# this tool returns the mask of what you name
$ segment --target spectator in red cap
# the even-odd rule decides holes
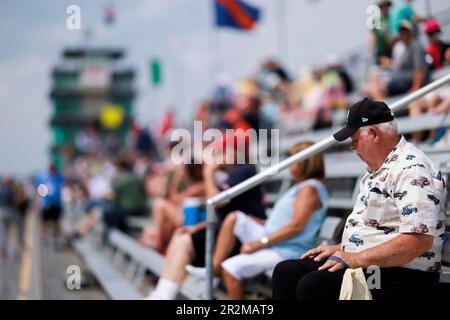
[[[439,23],[434,19],[430,19],[425,22],[423,30],[427,35],[429,41],[426,48],[427,57],[431,58],[431,69],[436,70],[442,68],[445,63],[445,52],[450,48],[450,44],[443,42],[440,38],[441,29]]]

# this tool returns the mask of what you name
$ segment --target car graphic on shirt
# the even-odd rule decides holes
[[[425,177],[422,176],[420,177],[411,181],[411,185],[416,185],[421,187],[422,189],[425,185],[426,186],[430,185],[430,181]]]
[[[403,200],[402,199],[407,193],[406,189],[405,191],[401,191],[397,192],[394,193],[394,198],[398,198],[399,200]]]
[[[427,194],[428,199],[432,200],[435,204],[436,205],[438,205],[440,202],[440,200],[436,197],[433,195],[428,194],[428,196]]]
[[[363,197],[362,195],[360,199],[364,204],[367,209],[368,203],[368,197],[367,197],[363,195]]]
[[[390,196],[390,194],[386,191],[388,190],[384,189],[381,191],[379,188],[375,187],[370,189],[370,192],[373,192],[378,194],[382,194],[385,198],[389,198]]]
[[[424,168],[426,167],[422,164],[414,164],[410,165],[402,168],[405,169],[410,169],[414,167],[419,167]]]
[[[369,219],[367,220],[363,223],[367,226],[373,227],[375,228],[379,227],[379,222],[377,220],[373,219]]]
[[[406,160],[412,160],[417,156],[413,155],[407,155],[406,158]]]
[[[435,257],[435,253],[431,251],[428,251],[418,257],[423,258],[428,258],[426,259],[430,260]]]
[[[354,234],[352,234],[348,241],[351,243],[353,243],[357,246],[365,244],[364,243],[364,242],[358,235]]]
[[[398,160],[398,156],[399,155],[395,154],[389,159],[386,159],[385,163],[388,164],[390,163]]]
[[[408,205],[402,208],[402,215],[404,216],[411,215],[413,213],[417,212],[418,210],[417,208],[410,205]]]
[[[419,223],[419,225],[412,228],[411,227],[411,232],[416,233],[424,234],[428,232],[429,232],[428,226],[426,225],[421,223],[420,225]]]
[[[429,267],[427,270],[427,272],[439,272],[441,269],[441,262],[435,262],[433,266]]]
[[[439,171],[431,176],[433,177],[433,178],[439,181],[443,180],[442,179],[442,176],[441,171]]]
[[[442,174],[441,171],[436,172],[438,173],[432,174],[432,178],[441,182],[442,182],[444,190],[446,188],[446,184],[445,179],[442,178]]]
[[[396,230],[394,229],[396,228],[392,227],[380,226],[375,228],[378,230],[381,230],[385,233],[383,234],[388,234]]]

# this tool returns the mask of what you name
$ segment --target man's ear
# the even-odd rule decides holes
[[[369,135],[372,136],[373,136],[374,140],[375,143],[379,143],[380,139],[380,131],[375,127],[369,127],[368,132]]]

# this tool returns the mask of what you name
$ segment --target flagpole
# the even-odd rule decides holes
[[[211,11],[209,16],[211,17],[209,30],[208,35],[208,48],[210,59],[210,89],[213,89],[218,70],[218,59],[219,43],[218,38],[219,34],[216,34],[215,29],[215,5],[214,1],[207,1],[211,4],[210,9]]]
[[[278,47],[280,63],[283,65],[287,66],[288,62],[288,52],[286,44],[286,33],[285,26],[286,10],[286,5],[285,0],[275,0],[276,12],[277,12],[276,16],[277,22],[276,21],[277,29]]]

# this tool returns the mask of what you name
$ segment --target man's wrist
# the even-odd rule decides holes
[[[266,236],[262,237],[259,241],[260,243],[263,247],[267,247],[271,244],[268,243],[270,242],[268,237]]]
[[[355,263],[354,261],[355,265],[354,268],[360,268],[358,267],[364,268],[366,267],[365,258],[366,260],[366,255],[364,251],[359,252],[355,253],[354,252]]]

